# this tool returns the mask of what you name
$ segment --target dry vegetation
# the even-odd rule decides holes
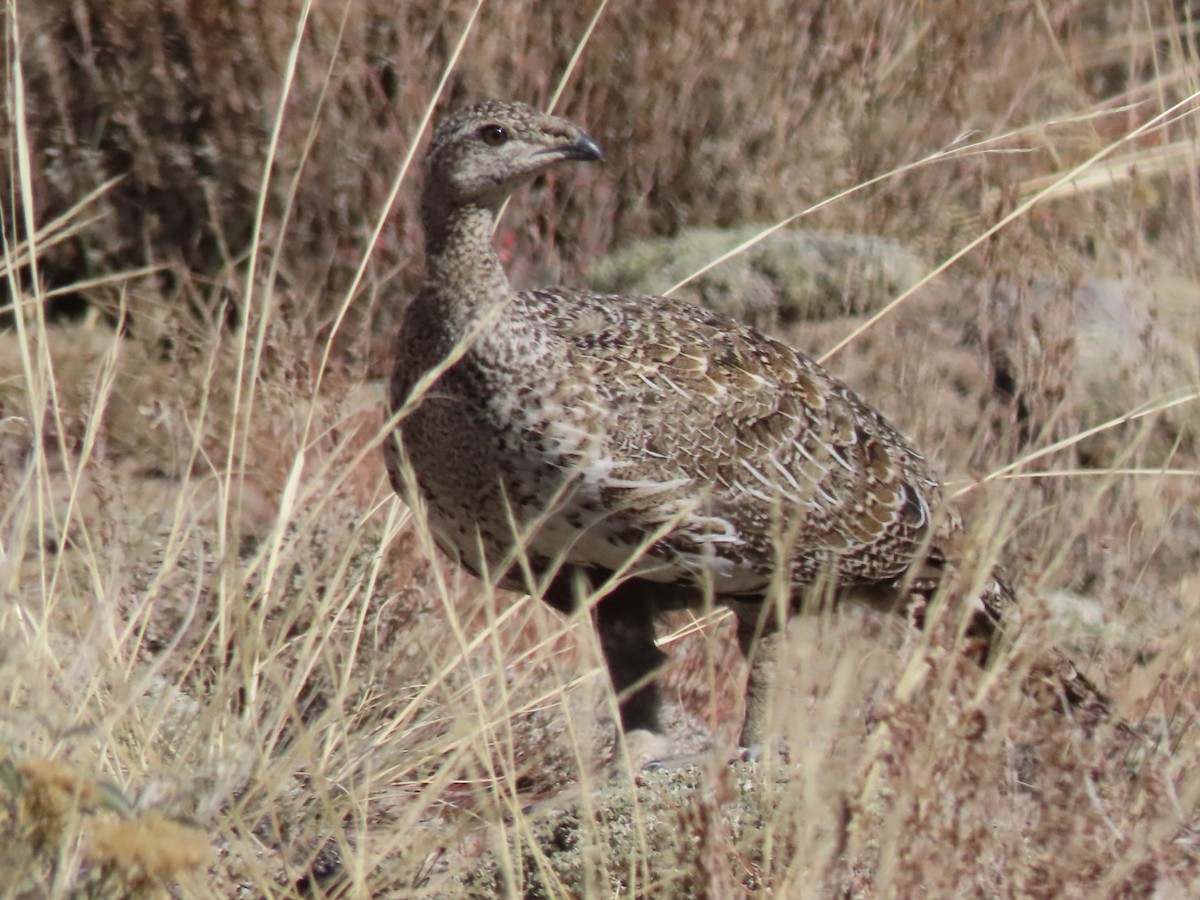
[[[587,3],[392,3],[28,0],[5,6],[4,293],[0,299],[0,892],[13,896],[710,896],[1195,896],[1200,893],[1199,616],[1200,165],[1195,8],[1162,0],[1131,3],[610,3],[599,13]],[[986,674],[954,653],[952,620],[924,636],[853,610],[796,624],[794,669],[775,716],[790,756],[730,766],[719,750],[696,767],[608,779],[612,705],[589,628],[448,569],[386,485],[378,449],[388,337],[421,272],[413,153],[430,113],[488,94],[547,104],[562,86],[560,109],[584,122],[609,153],[605,167],[537,184],[514,204],[497,240],[518,282],[577,281],[603,256],[646,237],[782,220],[912,162],[927,161],[812,211],[795,225],[886,239],[937,276],[829,360],[888,412],[956,478],[975,527],[964,551],[966,581],[1000,558],[1017,577],[1027,614],[1021,634]],[[736,725],[740,666],[723,621],[679,623],[669,681],[684,743],[728,745]],[[1033,653],[1048,640],[1066,644],[1147,736],[1144,743],[1081,728],[1017,685]],[[821,354],[881,308],[852,296],[832,319],[771,313],[768,325]],[[710,302],[741,277],[719,267],[698,294]]]

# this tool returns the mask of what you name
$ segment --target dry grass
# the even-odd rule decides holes
[[[494,896],[739,896],[1194,896],[1197,892],[1198,535],[1197,426],[1200,206],[1195,30],[1178,4],[981,6],[953,3],[782,4],[607,5],[582,45],[595,9],[552,4],[390,3],[63,3],[8,6],[3,146],[6,299],[0,304],[0,818],[7,894],[64,896]],[[604,170],[539,183],[512,208],[497,240],[518,281],[573,280],[617,245],[687,227],[777,222],[859,186],[804,216],[802,224],[890,237],[946,271],[865,330],[829,363],[892,415],[959,480],[975,529],[965,547],[964,583],[999,558],[1018,576],[1028,615],[1019,637],[986,674],[955,655],[952,620],[922,636],[854,610],[795,624],[793,671],[775,709],[790,757],[730,767],[722,760],[631,781],[604,777],[613,709],[589,627],[446,568],[416,518],[390,495],[378,452],[387,338],[420,272],[412,154],[431,111],[488,93],[546,103],[563,80],[561,108],[585,122],[610,155]],[[739,663],[725,622],[679,620],[668,687],[682,708],[681,741],[728,745],[739,717]],[[1145,747],[1062,719],[1053,698],[1020,691],[1021,676],[1047,641],[1065,643],[1150,737]],[[1081,317],[1076,285],[1119,277],[1136,311],[1107,330]],[[818,354],[830,350],[866,318],[789,326],[788,338]]]

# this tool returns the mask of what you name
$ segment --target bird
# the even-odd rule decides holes
[[[754,749],[766,739],[767,707],[783,625],[813,597],[832,603],[856,600],[891,609],[912,609],[911,598],[931,598],[946,574],[947,561],[937,542],[953,520],[945,514],[940,478],[928,460],[879,412],[810,357],[728,316],[669,297],[613,295],[560,287],[518,290],[511,284],[491,241],[499,210],[516,189],[564,163],[601,161],[605,153],[580,125],[519,102],[486,100],[441,120],[426,151],[420,211],[425,243],[425,279],[404,313],[395,342],[387,411],[392,428],[382,448],[396,494],[421,512],[437,544],[450,559],[493,586],[533,594],[565,613],[587,603],[618,704],[621,732],[642,763],[668,754],[658,677],[667,655],[657,646],[656,624],[667,611],[727,606],[737,618],[737,642],[750,663],[740,746]],[[966,632],[993,646],[1012,594],[1004,580],[994,580],[971,610]],[[1107,700],[1074,668],[1065,689],[1102,705]]]

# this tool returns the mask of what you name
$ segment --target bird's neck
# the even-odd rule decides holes
[[[426,206],[423,212],[426,244],[426,266],[425,287],[436,297],[452,327],[464,330],[478,324],[481,318],[494,313],[498,305],[511,298],[514,292],[491,243],[496,215],[492,209],[469,204],[448,207]]]

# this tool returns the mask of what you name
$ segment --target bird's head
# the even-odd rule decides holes
[[[484,101],[457,113],[441,122],[435,133],[426,156],[426,194],[436,196],[439,202],[471,203],[490,208],[496,208],[521,185],[560,162],[567,160],[595,161],[604,158],[601,149],[582,129],[565,119],[545,114],[525,104],[514,102]]]

